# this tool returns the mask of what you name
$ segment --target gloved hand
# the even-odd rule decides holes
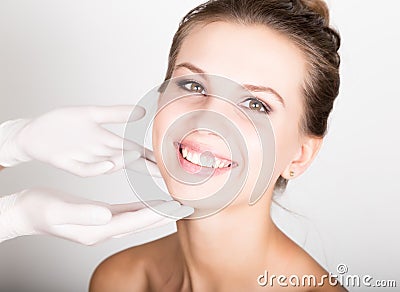
[[[119,170],[124,167],[124,158],[126,166],[133,163],[130,169],[138,168],[139,172],[147,172],[139,160],[146,160],[151,175],[160,176],[156,164],[149,161],[154,159],[150,150],[146,149],[146,157],[144,157],[144,147],[132,141],[126,140],[102,127],[101,124],[116,123],[123,123],[140,119],[145,115],[145,111],[142,107],[136,106],[81,106],[79,107],[67,107],[54,110],[32,120],[24,119],[9,121],[0,125],[0,165],[8,167],[26,161],[34,159],[44,162],[77,175],[84,177],[94,176]]]
[[[47,234],[63,238],[86,245],[92,245],[113,237],[117,238],[128,234],[160,226],[176,221],[193,213],[193,208],[181,205],[175,201],[152,201],[146,202],[158,211],[157,212],[140,202],[136,203],[113,205],[82,199],[50,189],[29,189],[19,193],[0,198],[0,242],[19,236],[37,234]],[[169,215],[164,216],[159,214]]]

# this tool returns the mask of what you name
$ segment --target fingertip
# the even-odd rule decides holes
[[[149,166],[149,171],[151,176],[157,178],[163,178],[161,173],[159,169],[156,165],[152,166]]]
[[[115,164],[111,161],[104,161],[99,164],[99,172],[104,174],[105,173],[111,171],[115,166]]]
[[[124,123],[142,118],[146,112],[144,108],[139,106],[131,105],[115,105],[111,106],[91,106],[89,112],[94,121],[101,124],[106,123]]]
[[[194,213],[194,208],[193,208],[189,206],[182,206],[177,210],[172,212],[171,215],[172,217],[176,217],[178,219],[176,220],[182,219],[191,215]]]
[[[169,201],[165,200],[159,199],[161,200],[149,200],[144,202],[144,204],[145,204],[151,207],[155,207],[167,202]]]
[[[140,119],[144,117],[146,113],[146,112],[145,108],[141,107],[142,106],[135,105],[131,111],[128,121],[129,122],[135,121]]]
[[[179,202],[175,201],[171,200],[173,201],[168,201],[164,203],[158,205],[152,208],[162,214],[168,215],[179,208],[181,206]]]
[[[103,161],[95,163],[88,163],[76,161],[71,162],[68,166],[68,168],[63,167],[71,173],[79,176],[83,178],[91,177],[96,176],[107,173],[108,171],[112,170],[115,166],[115,165],[112,161],[106,160],[108,161]]]
[[[130,140],[126,137],[124,137],[123,140],[123,150],[126,151],[138,151],[143,152],[143,146],[139,145],[135,142],[131,140]]]
[[[112,214],[110,210],[108,208],[101,206],[94,206],[94,207],[91,212],[91,216],[93,220],[93,224],[96,225],[102,225],[106,224],[110,222],[112,218]]]
[[[127,150],[129,151],[124,151],[123,156],[125,166],[127,164],[133,163],[131,162],[135,161],[141,157],[141,153],[139,151],[133,150]]]

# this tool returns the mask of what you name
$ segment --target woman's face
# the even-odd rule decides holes
[[[181,84],[187,92],[204,97],[192,99],[186,98],[175,101],[164,107],[155,118],[153,128],[153,146],[156,159],[170,194],[177,199],[197,199],[211,195],[228,183],[227,179],[233,167],[241,167],[244,159],[250,171],[245,184],[235,204],[246,202],[261,168],[260,158],[265,150],[261,146],[254,126],[242,115],[243,111],[259,117],[269,118],[275,135],[275,162],[270,185],[266,193],[272,194],[273,187],[278,177],[288,166],[298,151],[301,139],[299,128],[303,108],[302,101],[302,89],[306,71],[306,61],[302,53],[290,40],[276,32],[260,25],[243,25],[227,22],[214,22],[209,24],[195,26],[184,40],[177,56],[172,78],[179,78],[185,75],[196,74],[213,74],[226,77],[244,86],[253,94],[253,98],[235,101],[237,108],[218,98],[206,98],[209,84],[203,81]],[[193,185],[174,179],[168,169],[167,160],[163,159],[161,145],[169,134],[168,130],[178,118],[196,110],[205,110],[223,114],[231,124],[238,129],[246,143],[246,155],[239,151],[239,161],[232,161],[231,149],[224,139],[211,128],[194,131],[183,136],[169,140],[165,147],[171,147],[176,155],[170,159],[175,159],[189,175],[196,176],[196,163],[189,162],[182,157],[193,153],[189,160],[196,162],[195,153],[209,151],[217,156],[219,171],[203,184]],[[210,119],[207,115],[197,114],[193,119]],[[176,149],[173,142],[180,142],[182,147]]]

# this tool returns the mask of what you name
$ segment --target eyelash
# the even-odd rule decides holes
[[[192,84],[193,84],[202,88],[204,92],[205,92],[204,86],[199,82],[194,80],[179,80],[181,81],[177,81],[176,84],[183,89],[189,92],[193,92],[192,93],[194,92],[185,86]],[[261,104],[264,111],[259,111],[262,113],[270,114],[272,111],[271,107],[263,101],[258,98],[254,97],[250,98],[248,98],[242,102],[241,103],[252,101],[255,101]],[[197,91],[197,94],[201,94],[205,96],[206,94],[207,93],[198,93]],[[245,107],[249,109],[251,108],[247,107]]]
[[[251,98],[248,98],[244,101],[242,103],[249,101],[255,101],[261,104],[263,109],[266,114],[270,114],[272,111],[272,110],[269,105],[266,104],[266,103],[259,99],[255,97]],[[247,108],[249,108],[248,106]]]
[[[179,80],[178,82],[177,80],[177,85],[183,89],[189,92],[192,92],[193,94],[193,91],[187,88],[186,85],[194,84],[201,87],[203,90],[204,91],[205,91],[204,86],[200,83],[198,81],[192,80]],[[204,95],[207,95],[204,93],[200,93],[200,94]],[[199,94],[199,93],[197,91],[197,94]]]

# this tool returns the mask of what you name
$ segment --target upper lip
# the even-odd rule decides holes
[[[183,142],[176,142],[174,143],[176,147],[185,147],[185,146],[192,149],[197,152],[202,153],[207,152],[207,151],[212,153],[215,157],[221,160],[224,160],[232,162],[231,158],[227,158],[224,154],[221,154],[215,151],[215,147],[199,142],[191,140],[186,140]]]

